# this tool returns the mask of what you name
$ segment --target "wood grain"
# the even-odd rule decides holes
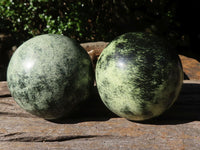
[[[133,122],[116,116],[108,111],[101,102],[96,92],[88,104],[83,105],[76,113],[69,118],[55,122],[52,122],[33,116],[21,109],[9,95],[9,90],[7,89],[6,82],[0,82],[0,130],[0,150],[19,150],[36,149],[40,150],[49,149],[55,150],[64,149],[85,149],[83,150],[92,149],[92,150],[99,149],[128,149],[150,149],[154,150],[159,149],[165,150],[174,149],[179,150],[188,149],[192,150],[199,149],[200,145],[200,81],[189,80],[185,80],[183,86],[180,96],[174,106],[161,116],[152,120],[144,122]]]
[[[200,80],[200,62],[197,60],[193,58],[191,58],[181,55],[179,55],[180,59],[182,63],[184,73],[186,78],[184,79],[196,80]],[[96,63],[99,56],[103,50],[103,49],[110,43],[101,41],[102,42],[94,42],[82,43],[81,46],[87,51],[90,56],[92,61],[93,61],[94,67],[95,68]]]
[[[107,109],[101,101],[96,88],[94,89],[92,98],[86,102],[73,114],[68,118],[51,122],[34,116],[26,112],[19,107],[11,96],[7,86],[7,82],[0,82],[0,150],[52,150],[119,150],[128,150],[132,149],[137,150],[198,150],[200,147],[200,79],[199,69],[200,63],[193,59],[180,55],[184,71],[189,80],[185,80],[179,97],[175,104],[161,116],[151,120],[143,122],[134,122],[116,116]],[[93,43],[84,43],[82,45],[90,55],[93,61],[94,67],[97,59],[103,49],[108,43],[104,42],[97,42]]]

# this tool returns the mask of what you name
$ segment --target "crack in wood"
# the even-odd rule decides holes
[[[2,94],[1,93],[0,98],[11,97],[11,94]]]
[[[0,112],[0,116],[1,115],[12,117],[17,117],[30,118],[31,115],[29,114],[22,113],[18,113],[4,112]]]
[[[103,136],[95,135],[85,135],[83,136],[79,135],[77,136],[59,136],[55,137],[51,136],[29,136],[19,137],[7,139],[6,139],[1,140],[0,138],[0,142],[60,142],[73,140],[82,139],[86,139],[98,137],[102,137]],[[3,135],[6,136],[13,136],[11,135],[13,134],[8,134],[10,135]],[[18,134],[19,133],[14,133],[13,135],[14,135]]]
[[[1,137],[8,137],[12,136],[19,135],[23,134],[23,132],[14,132],[16,133],[5,134],[0,136]]]

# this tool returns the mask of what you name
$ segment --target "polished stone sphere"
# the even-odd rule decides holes
[[[47,119],[51,120],[60,118],[69,115],[80,103],[88,98],[90,94],[90,91],[93,85],[94,74],[90,58],[86,51],[78,44],[74,40],[62,35],[48,34],[37,36],[23,43],[16,51],[13,55],[9,63],[7,74],[7,78],[8,86],[10,90],[11,94],[16,102],[24,109],[30,113],[37,116]]]
[[[167,42],[152,34],[144,33],[126,33],[113,40],[102,52],[97,62],[96,71],[96,77],[97,87],[101,98],[105,105],[113,112],[119,116],[132,120],[139,121],[150,119],[160,115],[174,103],[180,92],[183,80],[183,73],[181,63],[178,56],[173,49]]]

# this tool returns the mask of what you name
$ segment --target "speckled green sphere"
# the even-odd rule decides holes
[[[73,40],[65,36],[60,35],[48,34],[37,36],[27,41],[20,46],[16,51],[12,57],[9,64],[7,72],[7,78],[8,86],[10,90],[11,94],[16,102],[24,109],[34,115],[47,119],[51,120],[60,118],[69,115],[78,104],[83,101],[87,99],[90,94],[90,89],[93,85],[93,70],[90,58],[86,51],[78,44]]]
[[[105,105],[113,112],[119,116],[129,119],[129,120],[140,121],[153,118],[160,115],[174,103],[178,96],[181,89],[183,78],[183,73],[181,63],[178,56],[173,49],[169,47],[169,45],[158,37],[154,35],[146,33],[126,33],[113,40],[102,52],[97,63],[96,70],[96,77],[97,87],[101,98]]]

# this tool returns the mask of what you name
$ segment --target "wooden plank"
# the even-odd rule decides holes
[[[179,55],[181,62],[182,62],[183,70],[187,79],[194,80],[200,80],[200,62],[197,60],[193,58],[191,58],[181,55]],[[87,51],[91,58],[93,62],[95,69],[95,65],[98,58],[101,53],[105,47],[110,43],[106,42],[103,42],[103,41],[101,42],[94,42],[82,43],[81,46]]]
[[[102,103],[96,93],[93,98],[89,102],[82,106],[80,110],[70,117],[59,122],[51,122],[31,115],[20,108],[10,96],[5,82],[0,82],[0,150],[9,150],[48,149],[56,150],[63,149],[75,149],[73,150],[82,149],[86,150],[89,149],[124,149],[122,150],[131,149],[160,149],[164,150],[175,149],[180,150],[187,149],[194,150],[199,149],[200,145],[200,81],[189,80],[185,80],[183,86],[180,96],[174,106],[161,116],[150,121],[142,122],[133,122],[116,116],[108,111]]]
[[[100,99],[96,88],[93,97],[83,105],[69,118],[55,122],[51,122],[34,116],[26,112],[19,107],[11,96],[7,86],[7,82],[0,82],[0,150],[27,150],[29,149],[46,150],[72,149],[77,150],[81,149],[85,150],[90,149],[94,150],[111,149],[120,149],[124,150],[132,149],[136,150],[141,149],[155,150],[159,149],[166,150],[188,150],[197,150],[200,146],[200,75],[200,64],[197,60],[180,55],[179,55],[183,65],[183,69],[186,75],[191,80],[185,80],[179,98],[171,108],[158,118],[143,122],[137,122],[129,121],[123,118],[118,117],[110,112],[103,104]],[[97,59],[103,49],[108,43],[106,42],[92,42],[81,44],[90,55],[93,61],[94,67]]]
[[[8,90],[7,83],[6,81],[2,81],[1,83],[0,81],[0,96],[2,97],[3,96],[7,96],[5,95],[10,96],[10,91]]]
[[[99,97],[97,90],[95,88],[93,97],[83,105],[69,118],[55,122],[51,122],[34,116],[24,111],[18,106],[10,95],[6,82],[0,82],[0,150],[8,150],[47,149],[57,150],[62,149],[85,149],[83,150],[92,149],[124,149],[154,149],[152,150],[160,149],[164,150],[175,149],[180,150],[187,149],[194,150],[199,149],[200,145],[200,76],[199,69],[200,65],[197,60],[179,55],[183,65],[183,69],[187,77],[193,80],[185,80],[179,97],[175,104],[161,116],[151,120],[143,122],[137,122],[129,121],[123,118],[118,117],[112,113],[104,106]],[[93,43],[84,43],[82,45],[90,55],[93,61],[94,67],[97,59],[103,49],[108,43],[104,42],[97,42]]]
[[[183,69],[183,70],[185,73],[188,79],[193,80],[200,80],[200,62],[192,58],[187,57],[182,55],[179,55],[180,58],[182,63]]]

